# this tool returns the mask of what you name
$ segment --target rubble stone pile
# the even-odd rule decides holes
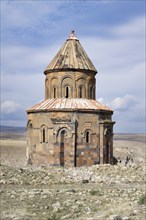
[[[18,220],[22,219],[47,220],[52,219],[65,220],[74,219],[81,220],[79,219],[96,220],[96,219],[103,220],[132,220],[145,219],[145,202],[141,202],[145,194],[145,168],[144,163],[134,164],[136,163],[128,163],[125,165],[118,163],[118,165],[96,165],[89,167],[72,168],[62,167],[55,167],[51,166],[45,167],[42,166],[38,167],[30,166],[12,167],[4,165],[0,165],[1,171],[1,177],[0,181],[1,187],[0,194],[1,192],[1,220],[8,219]]]

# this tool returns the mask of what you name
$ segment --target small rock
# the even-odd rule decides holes
[[[47,195],[45,194],[40,196],[42,197],[40,198],[46,199],[47,197]]]
[[[19,169],[18,170],[19,173],[23,173],[25,171],[21,168]]]
[[[115,216],[113,220],[122,220],[122,217],[120,216]]]
[[[130,212],[130,216],[134,216],[138,213],[137,212],[135,209],[131,214]]]
[[[75,193],[77,191],[73,189],[68,189],[67,192]]]
[[[49,206],[45,206],[45,209],[49,209]]]
[[[131,219],[127,216],[123,217],[123,220],[129,220]]]
[[[89,183],[89,180],[85,179],[84,180],[83,178],[82,183],[87,184],[85,183]]]
[[[14,198],[16,196],[12,195],[11,194],[11,198]]]
[[[62,216],[61,219],[62,220],[66,219],[67,220],[73,215],[69,214],[68,215]]]
[[[112,216],[109,216],[108,220],[122,220],[121,216],[114,215],[110,215]]]
[[[52,204],[52,206],[55,212],[56,212],[60,209],[61,205],[59,202],[55,202],[57,203]]]

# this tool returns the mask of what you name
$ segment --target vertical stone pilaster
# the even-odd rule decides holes
[[[59,82],[58,89],[58,98],[62,98],[62,97],[61,84],[63,83],[60,83]],[[59,81],[60,82],[61,82],[61,76],[58,77]]]
[[[100,129],[99,127],[100,133],[100,164],[103,164],[104,162],[103,154],[104,148],[104,124],[102,123],[98,124],[100,125]]]

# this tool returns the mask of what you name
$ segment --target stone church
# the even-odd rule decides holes
[[[90,166],[96,164],[108,163],[113,164],[113,126],[115,122],[112,121],[112,117],[113,111],[108,107],[96,101],[96,81],[95,77],[97,72],[93,64],[75,35],[73,30],[65,42],[54,58],[47,67],[44,72],[45,76],[45,100],[35,105],[27,110],[28,117],[27,130],[27,142],[28,146],[27,149],[28,163],[33,164],[38,164],[74,167],[85,166]]]

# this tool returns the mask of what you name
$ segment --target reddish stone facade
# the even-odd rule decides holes
[[[40,164],[66,166],[89,166],[102,163],[113,163],[113,126],[112,117],[113,111],[109,108],[101,104],[95,100],[96,81],[95,76],[97,72],[95,68],[73,32],[44,72],[46,76],[45,85],[45,100],[39,103],[27,110],[28,116],[27,133],[28,147],[27,149],[28,163],[35,164]]]

